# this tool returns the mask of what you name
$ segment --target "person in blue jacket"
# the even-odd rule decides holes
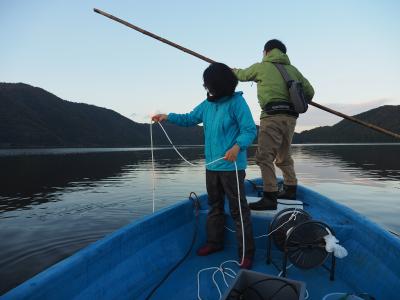
[[[166,120],[171,123],[182,126],[193,126],[203,123],[205,140],[206,176],[206,184],[209,208],[206,227],[207,235],[207,241],[205,245],[198,249],[197,254],[203,256],[219,251],[223,249],[225,216],[224,211],[224,197],[228,198],[231,215],[235,223],[236,235],[239,246],[239,256],[241,260],[244,248],[244,258],[241,262],[241,268],[251,268],[255,249],[253,237],[250,210],[248,206],[244,191],[245,170],[247,166],[247,149],[253,142],[257,134],[256,126],[248,106],[241,92],[235,92],[238,81],[231,69],[227,65],[220,63],[212,63],[203,73],[204,86],[207,92],[207,99],[202,102],[189,113],[183,114],[170,113],[153,115],[152,120],[159,122]],[[245,245],[242,240],[242,228],[238,202],[238,192],[236,174],[234,161],[237,164],[240,194],[240,203],[244,227]]]

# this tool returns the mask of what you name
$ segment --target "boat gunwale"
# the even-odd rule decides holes
[[[137,227],[141,226],[152,225],[159,217],[166,218],[166,215],[176,213],[177,209],[181,208],[185,211],[193,213],[193,203],[188,199],[184,199],[177,202],[151,214],[139,218],[83,248],[72,255],[60,261],[39,273],[1,296],[2,299],[25,299],[25,297],[35,295],[35,297],[40,295],[41,287],[64,276],[80,264],[84,264],[95,253],[104,247],[108,247],[109,243],[113,240],[123,237],[126,232],[133,230]],[[350,220],[349,226],[353,229],[362,230],[368,234],[367,238],[372,239],[371,233],[384,241],[387,250],[389,246],[395,250],[399,251],[400,247],[400,239],[389,232],[382,227],[346,205],[337,202],[309,188],[303,186],[299,186],[299,195],[304,197],[303,199],[320,210],[330,210],[330,214],[332,214],[340,212],[340,218]],[[384,263],[387,268],[392,269],[394,260],[386,258],[383,253],[378,253],[377,258],[381,258],[381,262]],[[206,213],[207,205],[207,195],[203,194],[199,196],[202,214]],[[245,182],[247,194],[252,188],[251,183]],[[363,247],[368,248],[368,244],[365,243],[364,239],[360,239]],[[346,226],[347,224],[330,224],[330,226]],[[186,224],[191,220],[184,220],[182,217],[182,224]]]
[[[157,221],[157,218],[165,217],[165,214],[174,213],[177,209],[181,208],[184,210],[188,209],[192,210],[193,205],[190,199],[184,199],[154,212],[139,218],[108,234],[102,238],[77,251],[70,256],[48,267],[27,280],[18,285],[4,294],[0,296],[1,300],[12,299],[26,299],[26,297],[33,294],[40,295],[40,290],[42,286],[65,275],[65,273],[72,270],[82,264],[85,264],[86,261],[100,250],[107,247],[114,240],[116,240],[124,236],[124,234],[140,226],[146,226],[146,223],[151,223]],[[182,222],[182,225],[189,223],[187,222]]]

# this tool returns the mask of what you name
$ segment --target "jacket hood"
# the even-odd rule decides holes
[[[264,56],[262,61],[265,62],[278,63],[288,65],[290,65],[290,61],[288,56],[284,53],[278,49],[275,48],[270,51],[267,56]]]

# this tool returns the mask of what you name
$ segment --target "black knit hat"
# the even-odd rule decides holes
[[[203,73],[204,86],[207,90],[207,97],[209,101],[216,101],[221,98],[227,96],[232,96],[238,83],[238,80],[232,70],[226,65],[222,63],[212,63]]]

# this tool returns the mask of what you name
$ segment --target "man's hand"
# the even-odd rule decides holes
[[[168,119],[168,116],[165,114],[158,114],[151,117],[152,121],[159,122],[163,121]]]
[[[232,162],[236,161],[238,153],[240,152],[240,148],[239,145],[235,144],[231,149],[226,152],[224,159],[229,161]]]

